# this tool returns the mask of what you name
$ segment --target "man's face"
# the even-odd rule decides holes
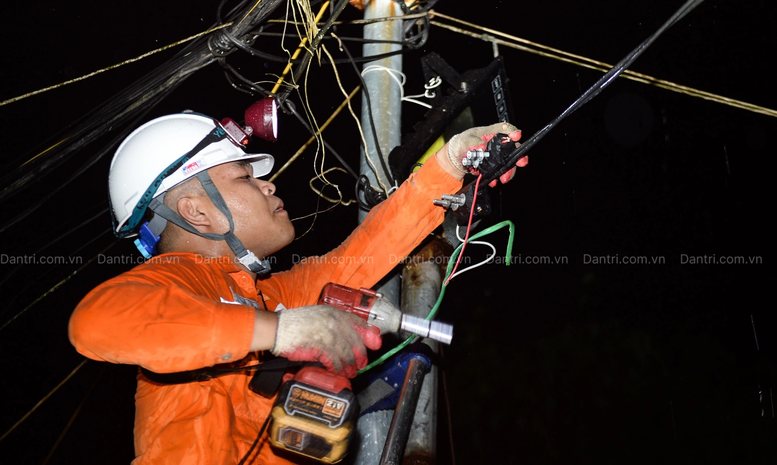
[[[234,162],[217,166],[209,170],[209,174],[225,201],[233,217],[236,235],[243,243],[246,248],[262,258],[279,250],[290,243],[294,238],[294,228],[281,200],[274,195],[276,189],[273,183],[254,178],[251,165],[245,162]],[[222,216],[224,233],[229,227],[227,219]]]

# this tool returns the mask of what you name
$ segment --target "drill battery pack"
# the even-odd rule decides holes
[[[270,442],[274,447],[309,457],[324,463],[337,463],[347,454],[349,440],[352,434],[359,411],[359,407],[348,379],[327,371],[323,368],[308,366],[293,375],[287,374],[271,413],[273,419],[270,434]]]

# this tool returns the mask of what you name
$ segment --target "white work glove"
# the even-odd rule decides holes
[[[376,350],[380,348],[382,341],[379,333],[357,316],[328,305],[314,305],[284,310],[279,312],[275,343],[271,352],[275,355],[294,361],[310,361],[319,362],[330,371],[352,378],[356,376],[359,369],[364,368],[368,363],[367,349]]]
[[[508,123],[499,123],[484,127],[474,127],[467,130],[452,137],[448,142],[448,157],[456,169],[463,173],[479,174],[476,169],[468,168],[463,166],[462,160],[466,158],[467,152],[480,149],[485,150],[489,141],[498,133],[507,134],[511,140],[517,143],[521,136],[521,131],[514,126]],[[515,176],[515,167],[509,171],[505,173],[499,178],[503,184],[509,181]],[[522,167],[528,165],[528,157],[522,157],[515,165]],[[495,179],[489,184],[492,188],[497,184]]]

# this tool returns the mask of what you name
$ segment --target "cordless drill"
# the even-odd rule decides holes
[[[348,379],[319,367],[305,366],[295,374],[287,374],[271,413],[273,420],[270,432],[270,441],[273,446],[312,458],[324,463],[336,463],[344,458],[359,411],[359,407]],[[404,314],[377,292],[364,288],[357,290],[329,282],[323,289],[318,303],[333,306],[356,315],[379,329],[381,334],[403,330],[449,344],[452,338],[452,326]]]

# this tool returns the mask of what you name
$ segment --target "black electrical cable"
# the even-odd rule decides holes
[[[328,35],[322,39],[331,41],[333,40],[365,43],[378,44],[384,44],[405,45],[405,41],[371,39],[369,39],[358,37],[345,37],[339,36],[335,37]],[[282,33],[258,31],[253,31],[249,34],[259,37],[263,36],[270,37],[297,38],[298,36],[292,33]],[[292,63],[297,63],[301,61],[296,59],[296,61],[292,61]]]
[[[0,233],[13,226],[31,214],[73,181],[96,163],[131,132],[148,113],[153,107],[150,106],[143,109],[136,118],[116,135],[113,140],[96,153],[73,174],[60,181],[60,183],[46,195],[31,206],[26,208],[24,211],[0,227]],[[177,87],[178,83],[173,86]]]
[[[348,57],[355,71],[358,76],[362,86],[363,92],[362,92],[366,99],[371,130],[375,146],[384,174],[389,182],[389,184],[393,186],[395,182],[387,165],[380,147],[376,127],[373,116],[371,101],[366,83],[361,73],[356,65],[350,52],[345,44],[342,44],[342,48]]]
[[[222,17],[222,11],[227,1],[228,0],[221,0],[218,5],[216,11],[216,15],[217,25],[221,25],[225,22]],[[248,0],[242,0],[234,7],[230,11],[227,15],[227,21],[233,20],[233,15],[244,7]]]
[[[108,208],[104,208],[99,212],[88,219],[80,223],[76,226],[63,233],[36,250],[30,255],[35,256],[50,246],[67,236],[98,218],[107,214],[109,210]],[[8,272],[7,272],[0,282],[0,287],[24,265],[18,264]]]
[[[219,63],[224,69],[225,75],[231,86],[237,90],[247,93],[250,95],[258,94],[264,97],[268,97],[270,93],[241,75],[238,71],[228,64],[224,58],[219,58]],[[235,76],[240,81],[239,83],[235,82],[231,79],[230,75]]]
[[[417,49],[423,47],[428,40],[430,27],[430,19],[428,15],[421,17],[421,22],[419,25],[418,21],[406,21],[403,31],[403,42],[411,49]],[[410,35],[410,32],[414,27],[418,29],[418,33],[414,35]]]
[[[81,271],[101,255],[103,255],[120,241],[116,239],[98,253],[83,265],[67,276],[41,295],[20,311],[13,317],[0,326],[0,332],[28,310],[45,297],[55,291],[79,272]],[[97,239],[102,235],[107,234],[110,230],[106,230],[101,234],[96,237],[77,250],[81,250],[84,247]],[[9,305],[25,291],[23,291],[18,294],[9,302],[7,302],[7,306],[2,313],[3,313],[11,306]],[[36,280],[28,284],[25,290],[31,286],[31,285],[46,274],[40,275]]]
[[[270,62],[280,63],[285,64],[290,63],[294,65],[305,65],[310,60],[306,58],[300,59],[290,59],[286,57],[272,55],[255,49],[236,39],[228,37],[236,45],[242,50],[253,56],[264,59]],[[359,63],[369,62],[401,54],[406,53],[406,50],[399,50],[368,56],[355,58],[354,60]],[[417,46],[410,47],[409,42],[399,41],[374,41],[365,40],[366,43],[391,43],[406,46],[409,48],[417,48]],[[335,60],[331,61],[327,58],[322,58],[321,62],[324,64],[345,64],[351,61],[344,59]],[[269,33],[263,33],[260,35],[269,35]],[[325,39],[333,39],[335,38],[327,37]]]
[[[194,40],[181,50],[174,57],[80,119],[69,127],[65,137],[58,138],[59,142],[4,176],[0,182],[4,187],[0,194],[0,201],[30,186],[32,180],[41,175],[48,174],[79,150],[115,128],[120,126],[143,110],[147,111],[166,96],[191,74],[215,61],[219,56],[207,47],[211,36]],[[256,8],[251,9],[247,20],[235,24],[230,28],[234,35],[242,35],[262,22],[281,4],[281,0],[264,0]]]
[[[328,142],[322,138],[324,145],[338,160],[343,166],[354,178],[358,180],[358,174],[338,153]],[[292,101],[287,100],[286,103],[288,109],[315,138],[316,133],[301,114],[300,115]]]
[[[237,465],[243,465],[256,447],[268,426],[271,417],[272,416],[268,415],[260,429],[258,434],[255,440],[248,451],[240,461]]]
[[[405,40],[401,41],[374,40],[361,38],[321,36],[319,42],[325,40],[352,41],[357,41],[363,43],[385,43],[401,45],[402,49],[370,56],[354,58],[329,60],[328,58],[322,58],[322,63],[327,64],[366,63],[406,53],[408,49],[414,49],[422,47],[428,39],[429,18],[425,17],[420,33],[413,35],[407,35],[414,25],[416,21],[409,21],[405,27],[404,34]],[[307,66],[310,60],[310,55],[306,54],[302,60],[273,55],[251,47],[257,38],[263,36],[286,37],[297,37],[289,33],[271,33],[260,31],[251,31],[240,40],[226,31],[220,31],[221,36],[240,49],[253,56],[271,62]],[[225,76],[230,85],[238,91],[250,94],[257,93],[266,96],[270,93],[244,77],[228,64],[223,55],[219,60],[220,65],[226,69]],[[283,104],[288,95],[289,91],[283,91],[277,98],[278,104],[283,108]],[[235,76],[242,84],[235,82],[231,76]]]
[[[337,4],[325,23],[319,30],[317,34],[312,40],[309,48],[303,59],[303,63],[296,68],[293,74],[292,82],[298,82],[305,71],[320,43],[328,32],[337,18],[349,3],[349,0],[340,0]],[[277,95],[276,100],[279,106],[283,106],[292,89],[287,89]]]
[[[672,15],[662,26],[615,65],[556,118],[538,131],[516,149],[509,154],[502,169],[481,181],[482,185],[486,185],[511,169],[519,159],[525,156],[530,149],[561,121],[595,97],[608,86],[626,69],[666,30],[704,1],[702,0],[689,0]]]
[[[355,196],[360,208],[365,211],[369,211],[384,200],[386,200],[386,195],[382,192],[373,188],[370,184],[370,180],[363,174],[359,176],[358,181],[355,187]],[[361,198],[360,192],[364,192],[364,202]]]
[[[422,13],[428,11],[436,4],[438,0],[429,0],[425,2],[417,1],[414,2],[409,5],[406,4],[404,0],[393,0],[399,5],[402,10],[404,14],[417,13]],[[422,3],[426,4],[422,7],[419,7]]]

